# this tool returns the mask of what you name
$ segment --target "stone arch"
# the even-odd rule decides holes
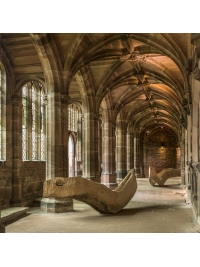
[[[14,91],[14,95],[19,95],[22,88],[27,82],[34,81],[39,82],[41,85],[42,83],[42,85],[45,90],[45,94],[47,94],[47,88],[46,84],[42,79],[35,76],[28,76],[30,77],[25,77],[18,81],[17,85],[16,86]]]

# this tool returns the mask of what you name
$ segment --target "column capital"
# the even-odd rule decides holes
[[[94,113],[94,119],[100,121],[102,119],[102,115],[98,113]]]
[[[61,103],[66,104],[70,104],[71,102],[70,96],[66,93],[62,92],[61,95]]]

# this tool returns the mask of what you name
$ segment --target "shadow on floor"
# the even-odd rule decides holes
[[[8,226],[8,225],[18,221],[19,220],[23,218],[25,218],[30,215],[32,214],[26,214],[28,213],[25,214],[20,216],[14,219],[12,219],[8,221],[3,223],[4,226]]]
[[[181,183],[179,184],[166,184],[162,186],[156,184],[152,187],[158,187],[162,188],[162,187],[166,188],[167,187],[173,189],[183,189],[181,187]]]
[[[149,206],[143,207],[127,208],[123,209],[117,213],[113,214],[105,214],[97,212],[96,216],[92,215],[87,215],[84,217],[79,218],[82,220],[90,220],[92,218],[96,218],[100,215],[102,217],[117,217],[132,216],[136,215],[138,213],[145,213],[145,212],[154,210],[154,213],[157,210],[164,209],[166,210],[170,208],[173,208],[173,206],[167,205],[153,205]],[[79,219],[78,217],[77,220]]]

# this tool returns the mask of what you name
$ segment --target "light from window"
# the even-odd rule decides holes
[[[5,69],[1,61],[0,62],[0,160],[6,160],[6,74]]]
[[[32,160],[36,160],[37,158],[37,154],[36,156],[37,151],[36,144],[37,146],[36,133],[36,89],[33,85],[32,87]]]
[[[72,131],[77,132],[77,128],[78,116],[79,112],[78,107],[74,104],[70,104],[68,107],[68,130]]]
[[[44,97],[44,91],[41,87],[41,93],[40,98],[41,96],[40,101],[41,101],[40,116],[40,138],[41,136],[40,140],[41,156],[41,160],[44,160],[45,159],[45,155],[44,150],[45,149],[44,144],[44,116],[45,112]]]
[[[45,113],[44,94],[44,90],[42,85],[37,82],[33,81],[27,83],[22,89],[22,160],[45,160]]]
[[[22,89],[22,159],[25,160],[27,159],[27,85],[25,85]]]

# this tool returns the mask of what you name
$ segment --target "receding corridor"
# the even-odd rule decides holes
[[[39,207],[32,207],[23,218],[5,223],[7,233],[193,233],[198,231],[195,228],[195,217],[190,203],[187,203],[187,196],[181,186],[181,181],[179,177],[168,179],[164,187],[151,186],[147,178],[137,178],[138,188],[134,197],[123,210],[116,214],[110,215],[100,214],[89,206],[81,202],[74,200],[74,212],[64,213],[45,213],[40,210]]]

